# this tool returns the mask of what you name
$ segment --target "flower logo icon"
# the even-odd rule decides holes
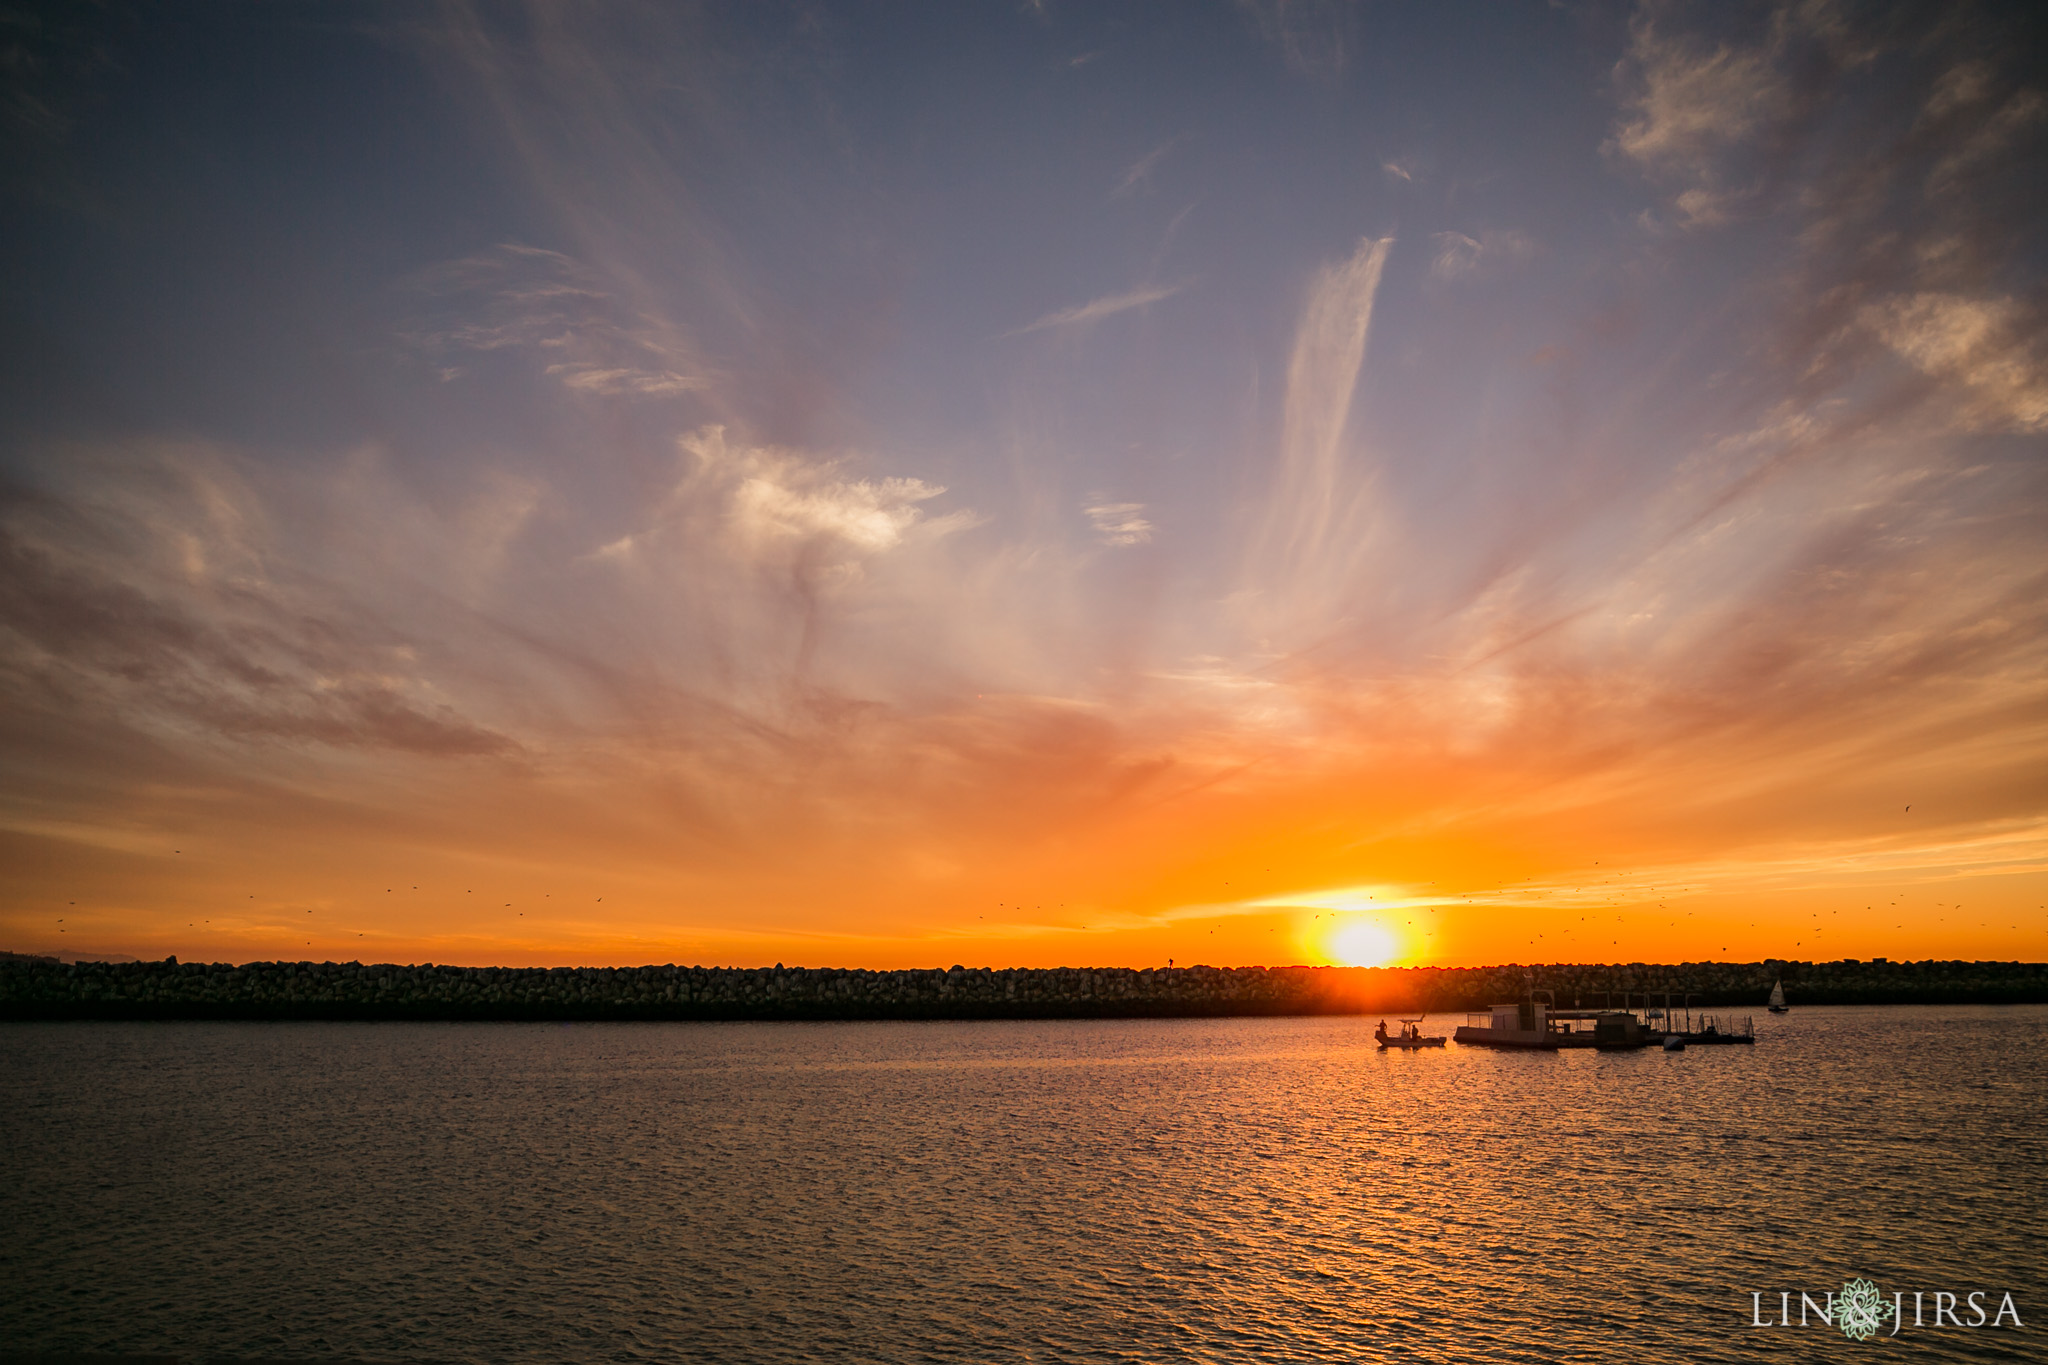
[[[1836,1300],[1836,1322],[1845,1336],[1857,1340],[1869,1340],[1896,1312],[1896,1306],[1885,1301],[1877,1286],[1869,1280],[1858,1278],[1846,1282]]]

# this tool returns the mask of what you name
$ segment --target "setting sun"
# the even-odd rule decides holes
[[[1331,937],[1330,954],[1341,965],[1368,967],[1385,965],[1398,954],[1394,936],[1388,931],[1372,923],[1354,923],[1339,930]]]

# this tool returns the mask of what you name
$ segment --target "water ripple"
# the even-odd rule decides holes
[[[1616,1054],[1379,1053],[1358,1019],[728,1025],[60,1024],[6,1026],[1,1342],[18,1349],[488,1361],[1458,1361],[1803,1359],[1858,1348],[1833,1332],[1753,1329],[1750,1293],[1829,1289],[1860,1273],[1889,1288],[2012,1290],[2025,1315],[2043,1314],[2048,1008],[1807,1009],[1773,1022],[1758,1047]],[[2040,1359],[2033,1319],[2024,1330],[1914,1332],[1911,1348],[1926,1359]]]

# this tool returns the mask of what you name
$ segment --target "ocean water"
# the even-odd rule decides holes
[[[430,1361],[1656,1361],[2048,1358],[2048,1007],[1802,1009],[1757,1020],[1758,1046],[1622,1053],[1376,1052],[1369,1019],[679,1025],[1,1024],[0,1348]],[[1799,1311],[1857,1276],[1905,1296],[1902,1334],[1858,1343]],[[1935,1292],[1972,1293],[1991,1314],[2008,1292],[2024,1326],[1933,1327]],[[1793,1326],[1754,1327],[1757,1305],[1774,1322],[1788,1292]]]

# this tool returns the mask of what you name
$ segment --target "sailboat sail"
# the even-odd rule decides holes
[[[1774,986],[1769,998],[1768,1007],[1776,1009],[1783,1009],[1786,1003],[1781,981],[1773,985]]]

